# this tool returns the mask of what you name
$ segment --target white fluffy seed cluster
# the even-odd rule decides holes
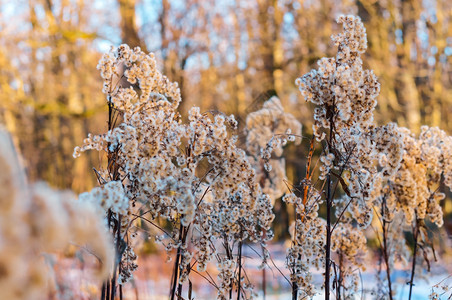
[[[129,205],[129,199],[125,196],[125,192],[122,183],[119,181],[111,181],[99,187],[93,188],[90,192],[86,192],[79,195],[79,199],[86,202],[95,203],[101,207],[106,211],[110,210],[115,213],[123,215],[127,213]]]
[[[279,99],[275,96],[273,96],[263,104],[263,107],[259,110],[249,114],[246,119],[246,130],[247,134],[246,141],[247,150],[254,155],[258,155],[267,145],[271,138],[276,135],[281,135],[289,139],[292,135],[298,145],[301,141],[300,137],[301,135],[302,125],[293,115],[285,111]],[[279,145],[273,148],[276,156],[281,157],[283,151],[282,146],[284,145]]]
[[[339,199],[335,199],[336,213],[337,217],[345,211],[342,218],[346,219],[351,222],[353,219],[363,229],[370,225],[373,215],[373,206],[379,208],[381,204],[380,200],[376,200],[382,188],[384,182],[393,178],[401,163],[403,151],[403,139],[398,127],[393,122],[386,125],[372,128],[358,139],[356,143],[345,146],[355,149],[353,153],[347,156],[347,167],[343,177],[347,184],[348,193]]]
[[[378,96],[380,87],[376,77],[371,70],[363,70],[360,55],[367,49],[367,42],[365,29],[359,17],[351,16],[340,16],[337,20],[343,27],[344,31],[331,38],[339,49],[336,58],[323,58],[318,62],[319,70],[313,70],[295,81],[304,99],[317,105],[314,114],[313,132],[319,142],[325,138],[324,129],[329,129],[329,121],[333,118],[336,126],[335,130],[339,134],[352,128],[359,131],[364,131],[373,123],[373,111],[377,103],[376,98]]]
[[[283,200],[289,204],[294,204],[298,214],[302,215],[302,219],[298,219],[291,225],[290,230],[292,243],[286,254],[286,267],[290,270],[291,282],[297,283],[299,296],[309,298],[315,295],[316,291],[312,273],[313,269],[320,269],[325,267],[325,259],[326,221],[318,216],[318,213],[321,196],[315,189],[311,189],[305,206],[302,203],[302,199],[294,194],[290,193],[284,196]]]
[[[235,275],[236,264],[235,260],[225,258],[220,260],[217,264],[217,268],[219,272],[218,277],[220,284],[218,291],[217,299],[225,300],[229,298],[229,292],[231,288],[233,282],[233,278]]]
[[[368,205],[375,184],[378,161],[385,164],[384,168],[386,176],[390,176],[401,160],[401,140],[394,123],[376,128],[373,121],[373,112],[376,105],[380,87],[376,77],[371,70],[363,70],[361,56],[367,48],[366,31],[359,17],[351,16],[340,16],[337,21],[343,25],[343,31],[331,38],[339,49],[335,58],[323,58],[318,62],[319,68],[297,79],[296,83],[304,99],[315,104],[313,132],[318,141],[325,140],[327,131],[332,133],[329,137],[330,145],[320,159],[322,163],[320,167],[320,179],[325,179],[327,174],[331,172],[341,175],[345,171],[348,192],[347,197],[341,198],[347,203],[352,201],[352,206],[343,204],[362,227],[367,227],[370,223],[372,216],[371,206]],[[330,124],[334,124],[334,128],[330,128]]]
[[[197,258],[198,269],[203,270],[215,254],[212,249],[216,239],[241,240],[264,243],[273,237],[270,227],[273,217],[271,200],[259,186],[258,179],[246,153],[235,145],[237,138],[229,133],[238,125],[234,117],[221,114],[201,113],[198,107],[191,108],[188,115],[188,123],[183,123],[177,110],[181,98],[177,83],[172,83],[156,69],[156,61],[152,54],[146,55],[139,48],[131,49],[124,44],[103,56],[98,67],[104,80],[104,90],[110,103],[121,115],[121,124],[104,134],[88,136],[81,147],[77,147],[74,152],[75,158],[83,151],[91,149],[105,152],[113,158],[119,180],[111,181],[108,170],[100,170],[98,174],[105,174],[101,181],[103,185],[82,196],[100,204],[104,209],[112,212],[115,219],[121,217],[123,230],[121,238],[128,241],[129,262],[123,264],[121,280],[127,282],[136,266],[132,261],[136,256],[133,251],[129,229],[134,215],[140,215],[139,207],[144,207],[151,216],[150,221],[163,217],[177,226],[191,227],[194,237],[190,241],[194,247],[188,247],[188,241],[181,243],[178,231],[158,240],[164,243],[169,255],[173,249],[181,249],[183,257],[182,264],[189,265],[193,257]],[[186,280],[186,274],[182,273],[181,280]],[[123,74],[128,83],[122,79]]]
[[[365,271],[365,257],[367,253],[367,247],[366,245],[367,241],[363,231],[355,227],[348,223],[339,223],[332,234],[332,244],[331,251],[335,252],[337,257],[336,260],[336,264],[340,274],[340,283],[344,290],[342,290],[344,299],[352,299],[354,294],[358,291],[359,283],[359,277],[356,271],[358,270]]]
[[[372,71],[363,70],[360,56],[366,49],[366,36],[364,27],[359,18],[351,16],[340,16],[337,21],[343,24],[343,32],[332,38],[339,49],[336,58],[323,58],[318,63],[318,70],[313,70],[296,81],[305,100],[315,104],[313,132],[318,141],[327,140],[328,146],[321,157],[320,180],[331,174],[340,177],[345,196],[334,200],[336,216],[341,217],[344,224],[357,224],[362,230],[371,223],[374,207],[379,211],[384,207],[383,219],[393,224],[387,234],[387,239],[393,241],[394,248],[390,254],[390,265],[397,256],[401,261],[408,256],[402,233],[404,228],[411,227],[427,219],[439,226],[443,225],[443,215],[439,203],[446,196],[438,191],[438,187],[442,183],[452,189],[452,169],[451,164],[452,138],[437,128],[422,127],[419,137],[414,136],[408,129],[399,128],[393,123],[377,127],[373,121],[373,112],[379,91],[379,84]],[[339,247],[337,255],[346,257],[347,250]],[[364,235],[355,243],[354,248],[364,244]],[[356,278],[353,274],[348,284],[355,287]],[[404,222],[393,222],[396,217],[401,218]],[[348,261],[349,266],[356,266],[356,262]],[[348,235],[352,234],[348,227]]]
[[[372,208],[378,201],[378,189],[383,186],[383,182],[392,179],[401,164],[403,151],[403,138],[396,125],[392,123],[377,127],[374,123],[373,113],[377,103],[380,86],[372,70],[363,70],[363,63],[360,56],[365,52],[367,45],[365,29],[359,17],[351,16],[340,16],[337,21],[343,25],[343,31],[331,38],[338,48],[337,57],[320,59],[317,69],[297,79],[296,83],[305,100],[315,104],[313,133],[317,141],[327,140],[327,146],[320,158],[320,180],[326,179],[328,174],[333,178],[340,178],[340,184],[346,194],[334,201],[336,217],[341,218],[340,228],[334,237],[336,243],[345,243],[343,237],[352,243],[345,248],[336,244],[337,255],[346,259],[353,250],[365,252],[365,236],[357,233],[369,226],[372,220],[373,212]],[[340,286],[356,288],[356,274],[351,274],[351,270],[355,270],[363,264],[349,258],[344,263],[344,272],[348,274],[348,282],[342,282]],[[296,197],[287,197],[286,202],[300,203]],[[303,282],[299,284],[311,293],[311,288]],[[298,262],[300,270],[306,269],[302,262]],[[309,193],[320,193],[309,187]],[[359,229],[355,229],[356,224]]]
[[[302,125],[292,114],[285,112],[279,99],[275,95],[265,102],[260,110],[250,113],[246,119],[246,148],[251,157],[250,159],[265,193],[269,195],[273,202],[284,194],[286,187],[284,183],[286,179],[285,170],[285,161],[282,156],[283,152],[283,146],[289,141],[299,145],[301,138]],[[273,151],[274,157],[271,156]]]
[[[42,256],[44,252],[62,250],[71,243],[78,245],[86,245],[102,262],[97,274],[102,279],[106,276],[113,261],[112,247],[103,223],[102,218],[98,216],[96,207],[91,204],[76,200],[72,193],[55,191],[44,183],[27,184],[25,175],[20,165],[10,138],[4,129],[0,129],[0,190],[0,299],[42,299],[43,295],[48,295],[49,282],[53,281]]]
[[[399,128],[404,143],[402,161],[395,175],[385,182],[385,188],[380,191],[379,197],[386,197],[386,204],[388,208],[388,220],[392,220],[395,213],[401,212],[406,225],[411,225],[417,220],[422,220],[427,219],[439,226],[443,226],[443,213],[439,202],[445,198],[445,194],[437,191],[438,186],[443,183],[452,190],[452,137],[448,136],[445,132],[436,127],[431,127],[423,126],[418,138],[406,128]]]
[[[119,264],[119,269],[120,271],[118,277],[118,282],[119,284],[123,284],[127,282],[133,277],[133,273],[138,267],[137,262],[136,264],[137,256],[133,249],[130,245],[127,245],[125,250],[122,256],[122,258]]]

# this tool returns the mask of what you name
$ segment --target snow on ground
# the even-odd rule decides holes
[[[153,300],[168,299],[169,285],[173,264],[165,262],[166,256],[162,253],[139,257],[139,267],[132,282],[125,285],[124,290],[125,299]],[[99,286],[90,277],[89,266],[84,266],[78,262],[74,263],[74,260],[62,259],[56,265],[55,271],[59,282],[71,283],[72,288],[76,287],[77,293],[72,295],[79,299],[98,299]],[[284,277],[289,277],[288,271],[284,268],[285,250],[283,244],[274,244],[269,247],[273,262],[268,262],[272,269],[266,269],[266,300],[282,300],[291,299],[290,286]],[[432,272],[421,275],[416,274],[412,300],[426,300],[431,292],[432,286],[446,279],[443,283],[452,286],[451,266],[449,262],[438,262],[433,264]],[[253,282],[260,292],[257,299],[264,299],[262,292],[262,277],[263,271],[258,269],[260,262],[256,257],[260,250],[259,248],[252,249],[246,245],[243,250],[247,275]],[[191,278],[193,284],[194,298],[198,300],[208,300],[215,299],[216,293],[215,288],[210,285],[198,275],[193,274]],[[358,291],[353,299],[376,299],[370,292],[376,285],[375,273],[371,273],[370,270],[377,270],[377,266],[368,268],[369,272],[362,273],[363,291]],[[396,300],[403,300],[408,298],[409,287],[406,283],[409,277],[409,270],[398,270],[392,274],[397,288]],[[315,280],[319,287],[323,280],[321,271],[313,270]],[[452,292],[450,289],[439,299],[448,299]],[[215,269],[211,267],[208,271],[216,281]],[[323,293],[319,293],[314,299],[324,299]]]

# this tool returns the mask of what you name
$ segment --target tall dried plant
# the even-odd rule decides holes
[[[108,132],[98,135],[89,135],[81,147],[75,148],[74,157],[91,148],[105,154],[106,164],[95,170],[100,186],[79,197],[100,205],[115,243],[116,261],[109,280],[104,283],[102,299],[114,299],[118,289],[122,300],[122,284],[131,279],[134,270],[138,267],[134,250],[138,228],[144,223],[157,230],[151,234],[157,242],[162,243],[174,265],[169,295],[171,300],[184,298],[184,286],[188,285],[187,296],[192,299],[191,275],[196,272],[217,289],[217,299],[248,298],[255,296],[243,265],[243,244],[256,243],[263,247],[263,266],[269,256],[266,245],[272,238],[271,224],[273,220],[272,203],[284,194],[285,171],[282,148],[290,141],[302,142],[301,125],[291,114],[285,113],[279,100],[275,96],[266,102],[262,109],[250,114],[246,122],[246,151],[237,146],[235,117],[212,112],[202,113],[196,106],[189,110],[187,123],[183,122],[178,111],[181,98],[178,86],[157,70],[154,55],[123,45],[105,54],[99,63],[109,110]],[[312,269],[324,269],[324,297],[328,300],[334,291],[336,299],[349,299],[359,290],[358,272],[365,270],[365,256],[368,251],[365,233],[375,215],[382,226],[378,233],[382,258],[386,266],[386,288],[380,286],[379,295],[392,299],[394,291],[391,281],[391,269],[396,256],[406,255],[406,245],[400,233],[410,226],[414,237],[413,259],[410,283],[410,298],[413,285],[419,246],[424,252],[430,242],[427,237],[425,219],[442,226],[442,212],[438,203],[445,196],[437,191],[441,182],[452,187],[450,137],[436,128],[423,128],[419,139],[393,122],[379,127],[373,120],[380,86],[373,71],[364,69],[361,57],[367,48],[367,35],[360,18],[352,16],[340,16],[337,20],[344,30],[331,38],[338,49],[336,57],[319,59],[318,67],[295,81],[303,98],[315,106],[313,132],[308,155],[305,178],[297,185],[290,186],[282,201],[294,206],[295,220],[290,229],[291,244],[287,251],[286,265],[289,270],[293,299],[313,297],[320,290],[313,281]],[[206,269],[209,262],[216,263],[218,278],[217,283]],[[320,159],[314,162],[316,149],[320,150]],[[326,218],[319,217],[322,206],[326,211]],[[160,224],[161,220],[169,224],[165,229]]]

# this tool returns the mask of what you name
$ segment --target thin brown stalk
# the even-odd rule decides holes
[[[195,269],[190,270],[192,271],[196,274],[203,278],[204,279],[211,285],[217,289],[218,289],[218,287],[215,282],[211,281],[210,279],[203,275]]]
[[[416,218],[416,224],[414,230],[414,237],[413,256],[412,265],[410,281],[409,282],[410,287],[409,291],[409,295],[408,300],[411,300],[412,294],[412,289],[414,284],[414,280],[416,263],[416,259],[418,244],[419,226],[419,222]]]
[[[327,176],[327,199],[326,197],[327,214],[326,218],[327,218],[326,232],[325,267],[325,300],[330,300],[330,272],[331,250],[331,233],[332,235],[331,226],[331,220],[332,214],[331,210],[332,206],[332,199],[333,191],[332,193],[331,174],[331,169]],[[331,115],[329,122],[330,127],[329,132],[328,148],[330,152],[334,152],[333,142],[334,122],[334,114]],[[334,106],[332,107],[333,111],[334,111]]]
[[[297,300],[298,294],[298,287],[297,283],[293,282],[292,285],[292,300]]]
[[[150,220],[146,218],[141,215],[132,214],[134,217],[139,218],[147,222],[157,228],[163,232],[174,241],[175,241],[167,231],[160,226],[154,223]]]
[[[306,172],[304,188],[304,191],[302,203],[304,208],[306,207],[307,200],[309,188],[309,183],[311,178],[310,169],[312,158],[314,150],[314,145],[315,137],[313,136],[310,143],[310,148],[309,152],[308,157]],[[302,214],[301,216],[301,220],[303,223],[304,219],[304,217]]]
[[[341,251],[339,254],[339,276],[337,280],[338,284],[337,285],[337,299],[341,299],[341,288],[345,289],[343,286],[343,279],[345,276],[343,268],[343,255]]]
[[[330,263],[331,257],[330,259],[331,253],[331,197],[331,181],[330,174],[328,174],[327,177],[327,204],[326,202],[327,208],[327,215],[326,238],[325,271],[325,300],[329,300],[330,292]]]
[[[179,265],[181,257],[181,245],[178,246],[177,251],[176,258],[173,271],[171,288],[170,293],[170,300],[174,300],[176,293],[176,288],[179,276]],[[183,233],[184,229],[182,228],[185,226],[180,225],[179,232],[179,241],[181,241],[181,237]]]
[[[223,244],[224,247],[226,252],[226,257],[227,255],[228,260],[232,260],[232,252],[229,246],[229,244],[226,237],[224,237]],[[231,281],[229,289],[229,299],[232,299],[233,281]]]
[[[238,275],[238,281],[237,296],[237,300],[240,300],[241,284],[241,280],[242,262],[242,240],[239,241],[238,252],[238,268],[239,266]]]
[[[383,244],[382,246],[383,258],[385,262],[386,268],[386,274],[388,283],[388,287],[389,291],[388,290],[390,300],[393,300],[392,285],[390,274],[389,256],[388,249],[388,241],[386,229],[387,229],[386,226],[388,222],[385,219],[384,214],[385,216],[386,203],[386,199],[387,198],[383,197],[381,212],[382,220],[383,220],[382,224]]]
[[[112,299],[110,297],[110,281],[108,280],[106,280],[106,299],[108,300]]]
[[[105,300],[106,298],[106,286],[105,281],[102,285],[101,292],[101,300]]]
[[[119,263],[121,260],[122,255],[121,250],[121,215],[118,215],[118,218],[115,230],[116,234],[116,255],[114,264],[113,275],[111,282],[111,289],[112,289],[111,293],[111,297],[113,300],[115,299],[116,289],[116,279],[117,269],[119,269]]]

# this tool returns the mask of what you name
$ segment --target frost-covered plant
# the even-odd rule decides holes
[[[137,267],[134,240],[139,220],[162,231],[154,235],[155,241],[163,243],[170,259],[175,258],[170,294],[172,299],[181,298],[184,283],[189,281],[191,272],[205,272],[209,262],[216,262],[219,283],[211,282],[218,290],[217,299],[230,299],[235,290],[237,298],[255,296],[243,274],[242,247],[245,242],[259,243],[263,248],[271,238],[272,202],[283,194],[285,177],[282,150],[287,141],[301,141],[301,125],[293,116],[285,112],[278,98],[273,97],[263,105],[262,109],[249,115],[246,122],[246,152],[236,145],[237,137],[232,134],[238,125],[233,116],[200,112],[196,106],[189,110],[187,123],[182,122],[178,109],[181,98],[178,86],[159,72],[153,55],[122,45],[103,56],[99,64],[109,107],[108,132],[98,135],[89,135],[81,147],[75,147],[74,156],[91,149],[104,152],[107,158],[106,166],[96,171],[100,186],[80,196],[83,200],[100,204],[115,242],[116,258],[111,278],[103,287],[103,296],[114,300],[117,287],[131,279]],[[388,279],[394,258],[408,258],[407,248],[400,234],[408,227],[412,227],[415,241],[414,257],[420,242],[426,244],[425,219],[442,226],[442,213],[438,202],[445,196],[437,191],[442,179],[447,186],[452,187],[452,143],[445,133],[435,128],[423,128],[419,138],[393,123],[378,127],[372,119],[380,87],[374,72],[364,69],[361,57],[367,47],[366,30],[358,16],[339,16],[344,31],[331,37],[338,49],[336,57],[319,59],[318,68],[299,78],[296,83],[305,100],[315,105],[313,131],[305,178],[284,196],[283,201],[295,207],[295,220],[291,228],[291,245],[287,251],[286,264],[289,269],[293,298],[314,296],[317,291],[312,279],[312,268],[324,269],[325,298],[329,299],[332,286],[338,298],[350,298],[358,288],[357,270],[365,270],[363,260],[367,251],[364,230],[370,225],[375,211],[382,224],[382,252],[386,265]],[[318,167],[310,168],[316,143],[322,146]],[[326,206],[326,219],[319,217],[321,205]],[[157,224],[156,220],[164,220],[170,229],[166,230]],[[389,279],[388,290],[379,295],[393,297]],[[416,262],[414,258],[410,283],[412,287]],[[263,257],[264,264],[269,254],[265,250]]]
[[[365,30],[359,18],[351,16],[340,16],[337,21],[343,25],[344,32],[332,37],[339,50],[335,58],[323,58],[318,62],[319,68],[298,79],[297,84],[305,99],[315,104],[313,133],[316,140],[323,143],[323,151],[320,158],[319,179],[327,179],[320,191],[316,191],[309,172],[310,156],[306,176],[301,189],[292,191],[298,194],[285,197],[286,201],[296,205],[298,215],[295,228],[300,228],[299,223],[310,221],[303,215],[308,213],[306,204],[310,194],[321,195],[318,199],[325,202],[327,210],[325,238],[325,250],[323,263],[325,267],[325,294],[328,299],[330,292],[330,273],[333,269],[336,296],[348,298],[343,292],[357,289],[356,274],[351,274],[351,270],[362,269],[364,265],[349,254],[357,252],[365,253],[365,238],[361,231],[370,225],[374,212],[379,212],[383,231],[381,248],[387,268],[388,288],[387,293],[392,300],[392,292],[390,280],[390,270],[395,257],[407,259],[408,253],[401,233],[410,226],[415,240],[410,286],[410,296],[415,269],[418,244],[423,250],[429,244],[425,219],[442,226],[442,212],[438,202],[446,197],[437,191],[443,177],[447,187],[451,182],[450,138],[439,129],[423,127],[419,138],[393,123],[377,127],[372,120],[380,85],[372,71],[363,70],[360,55],[367,49]],[[298,257],[292,257],[291,250],[303,243],[294,238],[287,260],[293,262]],[[307,294],[312,296],[312,287],[306,283],[294,281]],[[332,185],[336,177],[336,187],[340,184],[344,193],[341,197],[334,198],[336,190]],[[333,205],[336,219],[332,225],[332,213]],[[297,268],[289,265],[295,278]],[[299,270],[307,270],[300,261]],[[320,250],[316,255],[324,255]]]
[[[286,254],[286,265],[290,272],[293,291],[293,298],[297,299],[299,293],[303,298],[315,296],[316,290],[315,286],[312,280],[312,268],[320,269],[324,268],[325,262],[324,258],[325,252],[326,223],[324,219],[319,217],[318,213],[321,196],[314,189],[308,194],[308,198],[305,202],[302,197],[297,197],[294,192],[285,195],[283,199],[286,203],[294,205],[297,213],[297,217],[290,229],[292,243]]]
[[[172,224],[172,230],[163,237],[156,237],[156,241],[163,241],[168,254],[176,248],[171,294],[172,298],[181,296],[183,285],[196,263],[198,271],[204,271],[208,262],[215,258],[220,270],[225,270],[223,262],[237,260],[232,254],[237,243],[241,252],[241,242],[248,240],[263,244],[272,237],[270,226],[273,216],[270,198],[260,188],[255,172],[244,150],[236,147],[236,137],[229,132],[237,126],[234,116],[214,115],[202,112],[195,106],[189,111],[187,124],[183,123],[177,110],[180,100],[180,92],[176,83],[172,83],[156,69],[156,62],[153,54],[147,55],[138,48],[132,50],[124,44],[104,55],[99,64],[110,109],[110,125],[107,133],[88,137],[82,146],[75,149],[74,157],[89,149],[107,152],[108,167],[97,172],[101,186],[82,196],[102,205],[115,238],[119,265],[119,284],[128,281],[137,265],[133,262],[125,264],[121,247],[125,247],[127,253],[133,251],[133,231],[135,219],[141,219],[153,225],[156,219],[161,218]],[[222,299],[228,296],[235,283],[240,294],[242,262],[240,257],[235,264],[225,264],[236,267],[233,272],[220,272],[218,297]],[[227,254],[217,253],[215,246],[220,240],[224,246]],[[116,288],[115,271],[111,283],[113,296]],[[112,124],[119,114],[122,121],[119,125]],[[134,254],[128,257],[136,258]]]
[[[73,194],[66,192],[55,191],[43,183],[28,184],[24,172],[20,165],[10,137],[4,129],[0,128],[0,189],[0,299],[47,299],[52,278],[43,258],[43,253],[62,250],[71,243],[78,245],[86,245],[101,262],[97,275],[103,279],[109,273],[113,258],[110,240],[95,205],[76,200]]]
[[[387,188],[383,190],[383,194],[386,198],[386,206],[389,212],[401,212],[405,221],[405,225],[412,226],[419,220],[428,220],[440,227],[443,225],[443,214],[440,206],[439,201],[445,198],[445,194],[438,191],[441,183],[452,189],[452,137],[448,136],[445,132],[436,127],[432,127],[422,126],[420,134],[418,138],[406,128],[399,128],[404,143],[402,162],[396,174],[387,184]],[[392,219],[391,215],[387,215],[388,220]]]
[[[443,131],[436,127],[422,126],[418,138],[406,128],[397,128],[403,142],[403,153],[401,163],[397,169],[395,175],[382,181],[374,192],[375,204],[379,209],[382,227],[383,254],[387,273],[388,294],[392,300],[392,289],[390,279],[390,272],[394,267],[396,257],[405,261],[409,260],[409,252],[405,243],[403,232],[408,231],[412,232],[414,239],[413,258],[410,282],[410,294],[411,296],[416,264],[428,263],[428,261],[416,259],[418,249],[422,248],[424,259],[431,259],[429,249],[431,242],[428,237],[427,221],[435,224],[440,228],[443,224],[443,214],[439,202],[445,198],[445,194],[439,191],[440,185],[443,184],[452,190],[452,138]]]
[[[291,114],[285,111],[278,97],[273,96],[263,104],[262,108],[249,114],[246,119],[246,149],[253,168],[256,170],[258,181],[263,190],[271,198],[272,204],[285,193],[287,180],[286,175],[286,162],[283,156],[283,147],[290,141],[300,145],[301,139],[301,134],[302,124]],[[265,267],[270,254],[264,247],[262,250],[263,261],[260,268],[263,268],[263,282],[265,282]],[[266,292],[264,287],[264,294]]]
[[[290,203],[295,203],[297,208],[297,222],[310,222],[304,215],[312,213],[308,210],[316,209],[315,205],[306,206],[311,198],[317,198],[318,204],[325,203],[327,212],[324,236],[316,235],[317,239],[325,241],[325,251],[317,251],[318,258],[325,268],[325,293],[328,300],[330,293],[330,282],[333,250],[339,260],[347,256],[350,249],[364,250],[363,235],[355,234],[369,225],[372,219],[372,191],[377,180],[374,175],[381,169],[384,177],[391,177],[401,161],[400,143],[394,123],[377,128],[373,121],[373,112],[377,103],[376,99],[379,93],[379,84],[372,70],[363,70],[361,56],[367,48],[367,42],[365,29],[360,19],[353,16],[339,16],[338,21],[343,27],[343,32],[331,38],[338,48],[338,52],[335,58],[323,58],[318,61],[318,68],[299,78],[296,82],[304,99],[315,104],[313,132],[316,141],[322,143],[323,151],[320,158],[319,177],[321,181],[326,179],[321,187],[316,187],[311,180],[312,173],[309,169],[312,152],[309,157],[306,177],[301,183],[302,188],[296,192],[301,197],[292,196],[284,198]],[[353,267],[341,265],[334,280],[338,289],[356,289],[356,280],[345,280],[344,276],[350,276],[350,271],[360,267],[356,260],[348,259],[346,263]],[[334,233],[335,229],[352,236],[359,236],[353,245],[345,248],[338,246],[340,236]],[[293,281],[296,290],[301,287],[305,293],[311,297],[315,292],[309,284]],[[291,254],[293,248],[302,246],[296,238],[288,252],[288,261],[292,262],[298,259]],[[290,266],[294,278],[300,277],[296,270],[306,270],[306,266],[302,265],[298,268]],[[336,187],[340,184],[344,192],[344,196],[335,198]],[[337,219],[333,225],[333,205],[335,209]],[[335,271],[340,264],[336,260],[334,266]],[[301,265],[303,264],[299,258],[306,254],[297,254]],[[302,251],[312,251],[302,247]],[[334,177],[337,182],[333,188]],[[315,140],[310,143],[312,148]]]
[[[246,147],[255,170],[264,192],[269,195],[273,202],[284,194],[286,187],[285,182],[287,179],[285,173],[285,160],[283,156],[283,146],[289,141],[294,141],[296,145],[301,143],[301,135],[302,125],[293,115],[285,111],[279,99],[275,95],[265,102],[260,110],[250,113],[246,119]],[[270,157],[273,150],[274,158]],[[262,165],[262,157],[265,161]]]
[[[359,278],[357,269],[364,271],[366,270],[364,262],[365,256],[367,253],[367,241],[363,231],[353,226],[349,223],[339,223],[332,234],[332,246],[331,250],[337,254],[337,265],[338,273],[336,279],[336,299],[353,299],[354,295],[358,290],[359,283],[358,285]]]

